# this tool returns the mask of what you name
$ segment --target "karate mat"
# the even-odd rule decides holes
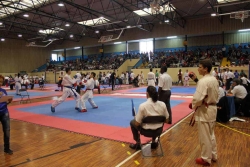
[[[129,143],[133,143],[132,135],[129,123],[133,119],[131,105],[131,97],[115,97],[101,96],[97,96],[93,98],[99,108],[97,109],[92,109],[89,103],[87,101],[86,105],[88,112],[84,113],[77,112],[74,108],[75,106],[75,101],[71,99],[66,100],[66,101],[58,106],[55,113],[51,113],[50,108],[52,101],[48,101],[30,104],[25,104],[17,106],[10,106],[9,109],[11,118],[14,119],[60,129],[103,138],[113,140],[125,142]],[[177,123],[192,111],[188,109],[188,105],[191,99],[182,100],[176,99],[178,100],[171,100],[172,109],[173,117],[173,125],[165,124],[164,129],[165,130]],[[144,98],[132,97],[137,111],[139,104],[147,100]],[[149,141],[151,139],[143,138],[142,141],[145,142]]]

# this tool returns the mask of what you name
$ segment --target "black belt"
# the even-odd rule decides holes
[[[77,96],[77,94],[73,91],[74,87],[68,86],[63,86],[70,89],[71,89],[71,90],[73,93],[76,98]]]

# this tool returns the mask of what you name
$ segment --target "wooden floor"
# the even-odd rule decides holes
[[[188,126],[190,117],[188,117],[169,130],[162,136],[161,140],[164,153],[164,157],[148,158],[143,158],[140,151],[135,151],[129,148],[127,144],[122,143],[70,132],[15,120],[11,120],[11,148],[14,152],[13,156],[0,153],[0,167],[18,166],[19,167],[113,167],[117,166],[128,167],[138,166],[149,167],[193,167],[200,166],[195,164],[195,159],[200,156],[200,151],[196,126],[192,127]],[[250,167],[250,133],[249,118],[242,118],[248,120],[245,122],[228,122],[225,126],[217,123],[215,131],[218,149],[218,161],[210,166],[219,167]],[[32,102],[43,101],[54,97],[32,100]],[[1,152],[3,149],[3,143],[1,138],[0,147]],[[150,150],[145,147],[145,153],[151,153]],[[18,105],[17,101],[10,105]],[[3,136],[2,131],[0,131],[0,136]],[[159,150],[152,152],[156,154]]]

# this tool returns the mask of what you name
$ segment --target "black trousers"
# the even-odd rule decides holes
[[[228,79],[226,81],[226,90],[229,90],[231,85],[232,78]]]
[[[10,90],[14,90],[13,89],[15,85],[16,84],[10,84]]]
[[[10,139],[10,121],[9,114],[8,112],[6,113],[1,113],[0,115],[0,119],[2,126],[2,128],[4,136],[4,150],[6,150],[10,149],[10,141],[9,143]]]
[[[164,102],[167,108],[169,115],[169,123],[172,123],[172,113],[170,103],[171,91],[169,90],[161,90],[161,92],[160,92],[158,100]]]
[[[112,89],[113,91],[115,87],[115,79],[111,79]]]
[[[140,126],[136,126],[135,124],[135,120],[131,120],[130,123],[131,129],[133,136],[133,138],[138,144],[140,141],[139,133],[138,133],[141,128]],[[156,138],[154,138],[156,137],[152,138],[152,141],[155,141]]]
[[[32,90],[34,88],[34,84],[30,84]]]

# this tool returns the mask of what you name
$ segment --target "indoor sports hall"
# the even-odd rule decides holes
[[[211,75],[215,75],[225,92],[226,103],[217,103],[217,119],[214,130],[216,136],[218,159],[211,162],[210,166],[217,167],[250,167],[249,156],[250,129],[249,122],[250,110],[248,93],[239,106],[227,88],[229,82],[230,90],[237,77],[249,94],[250,52],[250,23],[249,19],[250,5],[250,0],[73,0],[1,0],[0,6],[0,75],[4,78],[0,88],[0,93],[7,91],[7,96],[13,100],[7,105],[10,125],[10,148],[13,153],[6,152],[4,141],[6,121],[2,109],[4,96],[0,95],[0,115],[2,127],[0,131],[0,167],[140,167],[196,167],[203,166],[196,163],[196,159],[201,157],[201,150],[196,122],[192,127],[190,123],[194,112],[189,106],[196,91],[197,84],[189,75],[195,73],[200,80],[203,76],[198,71],[200,60],[210,59],[213,65]],[[130,123],[138,112],[140,105],[147,101],[147,89],[150,78],[149,74],[151,69],[155,76],[154,82],[156,90],[160,90],[159,82],[161,67],[168,66],[167,72],[172,79],[170,103],[172,112],[172,122],[163,124],[163,129],[158,140],[160,145],[155,149],[151,149],[151,138],[140,135],[142,148],[137,150],[130,148],[130,144],[135,143],[131,130]],[[55,113],[51,108],[53,103],[59,99],[68,87],[63,84],[69,67],[71,71],[70,78],[81,79],[73,86],[82,98],[89,90],[93,91],[93,100],[98,107],[94,107],[86,100],[86,111],[75,107],[76,102],[73,94],[68,96],[61,104],[55,107]],[[221,76],[227,69],[233,73],[234,77],[230,82]],[[93,79],[95,83],[93,90],[83,85],[91,79],[93,71],[96,75]],[[226,114],[219,109],[226,107]],[[116,77],[111,81],[114,72]],[[20,83],[20,88],[16,85]]]

